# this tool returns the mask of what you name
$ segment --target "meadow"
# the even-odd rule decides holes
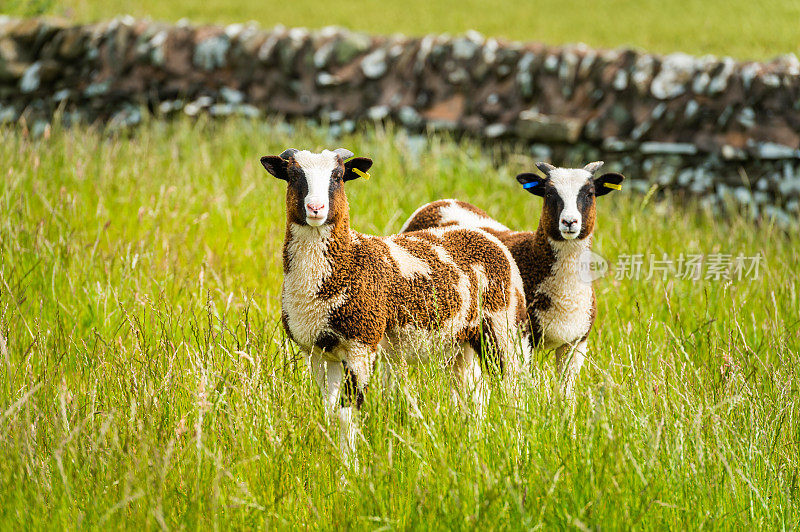
[[[197,0],[166,2],[158,0],[104,0],[4,0],[0,5],[0,12],[20,15],[45,14],[65,17],[82,22],[103,20],[122,14],[173,22],[185,18],[197,23],[227,24],[254,21],[266,28],[279,24],[315,28],[336,25],[373,34],[403,33],[409,35],[448,33],[457,34],[473,29],[489,36],[525,41],[542,41],[552,45],[582,42],[594,47],[640,46],[650,52],[729,55],[739,59],[770,59],[777,55],[800,52],[797,36],[797,21],[800,17],[800,3],[793,0],[764,0],[757,2],[742,0],[602,0],[579,0],[568,2],[557,0],[499,0],[488,4],[480,0],[405,0],[401,2],[349,0],[332,3],[319,0],[298,0],[286,2],[247,0],[232,2]]]
[[[800,316],[800,231],[753,222],[731,211],[725,217],[677,197],[620,192],[600,198],[595,250],[611,262],[611,273],[596,282],[599,317],[579,382],[574,413],[557,400],[552,354],[538,353],[517,409],[495,394],[481,427],[451,401],[447,373],[435,365],[414,369],[408,386],[389,392],[373,387],[365,399],[359,471],[347,469],[340,461],[335,429],[323,416],[320,398],[295,347],[284,338],[280,324],[281,249],[284,230],[284,184],[265,173],[257,159],[290,147],[345,147],[375,160],[371,180],[347,183],[354,229],[379,234],[393,233],[419,204],[445,196],[474,202],[512,227],[527,228],[538,218],[541,201],[520,190],[512,177],[534,163],[518,146],[506,151],[444,136],[411,137],[390,127],[370,127],[336,140],[323,128],[269,120],[149,121],[131,132],[113,134],[86,127],[65,132],[57,124],[36,140],[22,126],[1,129],[0,248],[0,528],[291,528],[424,529],[637,528],[797,529],[800,461]],[[616,278],[614,267],[626,254],[764,256],[759,274],[738,279]]]

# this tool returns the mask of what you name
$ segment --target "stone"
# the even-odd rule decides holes
[[[755,156],[761,159],[787,159],[800,158],[800,151],[791,147],[771,142],[748,142],[748,147],[754,152]]]
[[[361,62],[361,70],[368,79],[379,79],[386,73],[388,66],[387,67],[386,49],[380,48],[366,55]]]
[[[335,58],[339,64],[344,64],[349,62],[357,56],[362,54],[370,48],[371,44],[371,39],[366,35],[358,33],[346,32],[341,39],[335,44]]]
[[[626,71],[622,69],[619,69],[614,77],[612,84],[613,88],[618,91],[624,91],[628,86],[628,75]]]
[[[581,121],[575,118],[559,117],[541,114],[533,108],[520,113],[516,125],[516,132],[520,137],[531,140],[536,140],[544,142],[558,142],[575,143],[580,136],[583,125]]]
[[[480,34],[474,35],[473,33],[472,38],[468,37],[457,38],[453,42],[453,57],[458,60],[465,60],[463,61],[471,60],[476,54],[479,49],[483,39]]]
[[[708,84],[708,94],[713,96],[722,93],[727,89],[729,80],[734,71],[735,63],[733,59],[729,57],[723,59],[722,67],[720,71]]]
[[[398,113],[398,117],[402,124],[410,128],[417,128],[421,126],[423,122],[422,118],[419,114],[413,107],[408,106],[404,106],[399,109]]]
[[[105,94],[110,90],[111,85],[111,81],[109,78],[108,80],[93,83],[86,87],[83,92],[84,96],[88,98],[93,98]]]
[[[507,125],[500,123],[495,123],[489,125],[485,127],[484,131],[484,135],[488,138],[493,139],[499,138],[506,135],[510,131]]]
[[[634,64],[631,75],[631,81],[636,88],[639,94],[643,95],[648,93],[655,69],[656,62],[652,55],[643,54],[638,56]]]
[[[519,87],[521,95],[525,98],[531,98],[533,95],[533,76],[532,67],[536,59],[536,55],[532,52],[526,52],[521,58],[518,63],[516,81]]]
[[[643,142],[639,148],[642,154],[668,154],[691,155],[696,155],[698,151],[696,145],[689,143],[652,142]]]
[[[207,38],[196,45],[193,60],[194,65],[204,70],[209,71],[225,66],[227,53],[230,47],[230,39],[224,34]]]
[[[225,101],[230,104],[236,105],[241,103],[245,100],[245,95],[241,92],[235,89],[228,87],[222,87],[220,90],[220,94]]]
[[[36,91],[39,87],[41,82],[40,73],[42,65],[37,61],[25,70],[20,80],[20,91],[24,94],[30,93]]]
[[[376,121],[380,121],[384,119],[389,116],[390,112],[389,106],[385,105],[380,105],[371,107],[367,111],[367,115],[371,120]]]
[[[695,61],[693,57],[682,53],[674,53],[665,57],[661,65],[661,69],[651,83],[650,90],[652,95],[656,98],[661,100],[672,99],[686,92],[686,85],[692,78],[695,68]]]

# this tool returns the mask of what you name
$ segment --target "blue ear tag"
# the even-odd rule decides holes
[[[539,181],[533,181],[531,182],[530,182],[523,184],[523,188],[526,189],[532,188],[538,185],[539,183]]]

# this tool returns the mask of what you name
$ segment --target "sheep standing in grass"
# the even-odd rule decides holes
[[[343,149],[318,153],[288,149],[279,156],[263,156],[260,161],[270,174],[289,183],[286,196],[287,224],[283,255],[282,321],[287,334],[307,353],[310,369],[323,394],[326,411],[337,416],[341,422],[340,445],[345,457],[353,449],[355,433],[354,418],[362,403],[378,355],[385,357],[390,365],[401,365],[420,357],[420,341],[452,347],[450,363],[461,391],[471,387],[474,398],[480,403],[487,393],[481,378],[481,360],[492,354],[507,380],[514,379],[520,365],[513,342],[525,327],[524,285],[510,252],[497,238],[481,230],[459,227],[434,229],[386,237],[370,236],[351,230],[344,183],[365,175],[373,162]]]
[[[527,191],[545,199],[538,227],[535,232],[512,231],[473,205],[455,200],[439,200],[422,206],[405,223],[400,233],[439,227],[471,227],[480,228],[496,236],[510,249],[523,278],[532,343],[549,350],[554,349],[564,397],[572,398],[575,381],[585,359],[588,336],[596,316],[596,300],[591,281],[581,269],[589,258],[595,224],[596,198],[618,188],[625,177],[614,172],[593,177],[604,163],[595,161],[580,169],[556,168],[546,163],[536,163],[544,177],[531,173],[519,174],[517,179]]]

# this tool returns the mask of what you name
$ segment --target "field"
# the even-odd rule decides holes
[[[6,0],[0,4],[0,11],[15,14],[47,13],[84,21],[102,20],[121,14],[172,21],[186,17],[197,23],[239,23],[252,20],[267,28],[279,23],[289,27],[303,26],[313,28],[336,25],[372,33],[387,34],[397,32],[412,35],[448,32],[454,34],[474,29],[487,35],[525,41],[542,41],[552,44],[583,42],[596,47],[636,46],[655,52],[668,53],[677,51],[698,54],[728,55],[742,59],[764,59],[787,53],[800,53],[796,22],[800,17],[800,3],[794,0],[765,0],[758,2],[743,0],[673,0],[666,2],[658,0],[582,0],[567,2],[556,0],[518,1],[504,0],[489,5],[479,0],[409,0],[390,2],[349,0],[333,4],[319,0],[296,0],[290,3],[284,2],[247,0],[232,2],[209,2],[205,0],[184,0],[180,2],[112,0],[101,2],[94,0]]]
[[[511,226],[524,228],[539,216],[540,202],[514,185],[514,174],[533,165],[528,156],[504,157],[492,149],[439,136],[411,139],[398,130],[369,128],[342,139],[330,139],[324,129],[269,121],[149,122],[127,136],[55,127],[41,139],[31,139],[22,128],[0,129],[0,160],[4,161],[0,227],[0,528],[249,528],[253,526],[458,529],[583,528],[794,529],[799,521],[800,413],[798,334],[800,231],[786,232],[736,216],[722,217],[676,200],[619,192],[600,199],[596,250],[613,264],[611,274],[597,282],[599,318],[579,385],[574,415],[556,400],[552,355],[539,353],[520,408],[512,409],[495,394],[484,425],[478,427],[449,399],[447,373],[437,366],[413,370],[409,387],[385,397],[379,387],[370,388],[365,405],[359,472],[344,468],[338,455],[335,427],[326,424],[318,395],[295,348],[284,340],[279,323],[280,255],[284,229],[284,185],[262,170],[257,157],[289,147],[345,146],[376,161],[371,180],[347,183],[354,229],[380,234],[393,233],[419,204],[440,197],[459,197],[476,203]],[[760,273],[733,280],[615,279],[614,264],[637,253],[763,255]]]

